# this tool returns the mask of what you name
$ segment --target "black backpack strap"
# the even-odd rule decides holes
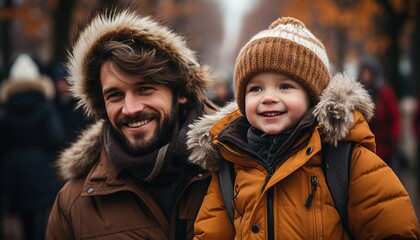
[[[232,223],[233,223],[234,219],[234,209],[232,204],[232,200],[234,196],[234,181],[235,177],[232,163],[227,161],[223,160],[220,168],[218,172],[219,180],[219,185],[221,190],[224,203],[225,207],[226,207],[226,211]]]
[[[334,202],[337,210],[339,213],[344,227],[349,235],[353,239],[351,232],[349,231],[348,214],[348,197],[350,166],[354,144],[353,142],[345,141],[339,141],[337,147],[327,144],[323,144],[323,168],[326,181]]]

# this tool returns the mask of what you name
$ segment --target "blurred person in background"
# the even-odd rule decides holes
[[[57,107],[59,113],[63,122],[66,133],[67,138],[65,144],[62,148],[68,147],[87,126],[93,123],[93,119],[86,116],[82,108],[77,108],[77,99],[72,96],[69,88],[69,84],[67,80],[68,72],[64,64],[60,63],[53,66],[50,75],[54,81],[57,93],[54,101]]]
[[[44,239],[49,211],[60,185],[54,173],[53,166],[58,148],[64,144],[65,134],[61,120],[52,101],[55,93],[53,81],[48,77],[41,74],[39,68],[31,57],[26,54],[21,54],[15,61],[11,67],[9,76],[0,87],[0,100],[4,105],[4,114],[0,121],[0,156],[3,165],[1,175],[4,184],[1,193],[8,216],[17,216],[23,229],[23,239],[33,240]]]
[[[417,104],[412,116],[412,127],[414,135],[417,140],[416,153],[416,163],[415,161],[416,168],[417,186],[417,190],[419,194],[420,192],[420,99],[418,99],[417,102]]]
[[[219,72],[215,74],[215,79],[213,83],[212,89],[212,93],[211,98],[212,102],[219,106],[219,107],[223,107],[224,105],[232,100],[233,100],[233,91],[231,87],[231,83],[226,75],[228,75],[221,72]]]
[[[402,163],[399,162],[399,153],[400,123],[400,117],[397,100],[393,90],[386,82],[384,78],[382,66],[378,59],[372,55],[366,55],[361,58],[359,69],[359,80],[368,90],[375,104],[375,114],[372,120],[369,122],[369,126],[375,136],[376,144],[376,154],[380,157],[392,168],[396,171]]]

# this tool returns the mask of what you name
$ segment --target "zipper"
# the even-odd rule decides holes
[[[268,239],[270,240],[274,240],[274,210],[273,203],[274,199],[273,195],[273,188],[275,187],[273,187],[267,190],[267,219],[268,233],[267,231]],[[270,168],[268,171],[268,175],[266,181],[267,184],[268,182],[273,175],[274,173],[274,168]]]
[[[269,240],[274,240],[274,221],[273,192],[273,188],[271,188],[267,190],[267,220],[268,232],[267,232]],[[265,185],[266,185],[273,175],[274,173],[275,168],[273,167],[269,167],[266,163],[261,161],[257,159],[253,159],[261,165],[266,169],[268,174],[267,175]],[[242,155],[237,154],[233,153],[227,149],[221,144],[217,142],[217,146],[218,146],[224,151],[230,155],[236,157],[243,158],[247,158]]]
[[[179,210],[179,204],[181,200],[184,196],[184,194],[187,190],[187,189],[191,187],[192,184],[198,181],[205,179],[204,177],[196,180],[194,176],[192,179],[188,180],[188,182],[181,190],[176,197],[175,206],[172,212],[171,218],[169,221],[170,235],[170,239],[174,238],[173,237],[178,235],[176,230],[177,230],[178,218]]]
[[[267,231],[268,239],[270,240],[274,240],[274,218],[273,199],[273,190],[271,187],[267,192],[267,219],[268,233]]]
[[[318,183],[318,179],[317,176],[311,176],[310,179],[311,184],[312,188],[311,194],[310,194],[308,198],[305,206],[307,207],[305,208],[309,208],[314,198],[315,194],[317,190]]]

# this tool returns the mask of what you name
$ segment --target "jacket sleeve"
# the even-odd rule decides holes
[[[53,205],[49,218],[47,227],[46,232],[46,240],[58,240],[75,239],[72,228],[72,225],[70,221],[69,216],[67,209],[69,208],[69,204],[65,202],[66,198],[62,195],[64,195],[62,189],[58,194]]]
[[[222,197],[221,191],[219,185],[218,176],[217,172],[212,172],[212,179],[207,193],[202,204],[195,222],[194,228],[195,240],[202,239],[234,239],[235,233],[234,226],[230,220],[226,211]]]
[[[419,227],[417,218],[412,203],[406,190],[398,178],[388,165],[373,152],[361,146],[354,148],[350,172],[349,199],[349,221],[350,229],[356,239],[419,239]]]

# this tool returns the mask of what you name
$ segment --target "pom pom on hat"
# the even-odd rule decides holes
[[[297,19],[290,17],[282,17],[284,18],[279,18],[270,24],[269,28],[267,29],[273,29],[277,27],[278,25],[283,24],[290,24],[303,27],[304,29],[305,27],[304,23]]]
[[[245,91],[246,85],[251,78],[257,74],[263,72],[277,72],[287,76],[302,85],[308,93],[312,103],[315,104],[319,101],[319,97],[330,81],[329,62],[327,54],[324,46],[305,26],[300,20],[290,17],[283,17],[277,19],[270,24],[269,28],[258,33],[242,48],[236,60],[234,76],[235,97],[239,108],[242,114],[245,115]]]
[[[41,76],[40,72],[37,65],[36,64],[32,58],[27,54],[21,54],[15,61],[12,66],[10,70],[9,77],[10,80],[38,80]]]

